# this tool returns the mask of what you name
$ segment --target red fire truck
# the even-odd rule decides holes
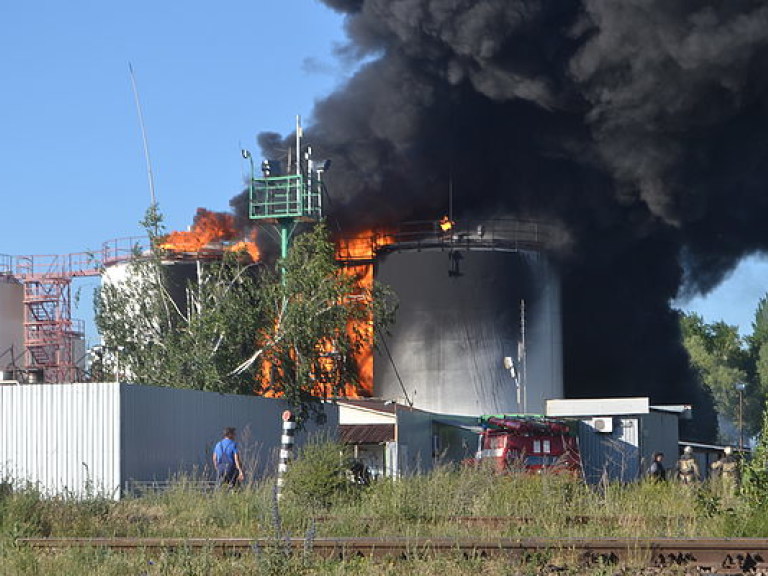
[[[552,470],[579,474],[581,470],[577,436],[578,423],[560,419],[523,415],[497,415],[480,417],[480,423],[483,429],[479,440],[478,461],[493,461],[499,471],[518,468],[533,471]]]

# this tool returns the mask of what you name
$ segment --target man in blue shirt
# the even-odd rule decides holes
[[[235,441],[236,429],[232,427],[227,427],[224,431],[224,438],[217,443],[213,452],[213,461],[214,467],[217,473],[217,482],[219,486],[228,485],[235,488],[243,479],[244,475],[237,445]]]

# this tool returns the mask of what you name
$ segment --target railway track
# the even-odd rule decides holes
[[[331,559],[347,559],[356,557],[409,559],[448,554],[456,554],[479,558],[501,557],[516,561],[567,567],[595,565],[627,566],[657,568],[680,568],[722,574],[768,573],[768,539],[746,538],[706,539],[658,538],[606,538],[596,539],[574,538],[466,539],[442,538],[316,538],[311,540],[295,538],[285,540],[237,538],[22,538],[17,540],[18,545],[40,550],[59,550],[75,548],[105,548],[124,551],[205,550],[225,554],[257,554],[264,550],[279,547],[294,553],[309,554]]]
[[[695,516],[633,516],[629,515],[617,516],[573,515],[561,518],[565,525],[569,526],[593,524],[594,523],[616,525],[630,525],[649,524],[662,525],[673,524],[677,525],[696,521]],[[529,516],[438,516],[423,519],[423,523],[434,524],[447,523],[499,529],[522,525],[536,524],[542,521],[541,517]],[[319,523],[347,522],[347,520],[332,516],[320,516],[313,519]],[[371,517],[359,517],[356,521],[368,524],[386,523],[387,519]]]

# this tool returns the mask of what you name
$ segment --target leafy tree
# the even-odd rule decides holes
[[[186,287],[186,302],[176,302],[169,292],[168,266],[163,265],[164,251],[158,247],[162,237],[162,218],[152,207],[143,222],[150,238],[151,248],[147,253],[137,252],[128,264],[126,278],[118,281],[106,281],[97,293],[95,298],[96,322],[108,353],[105,357],[114,370],[133,380],[159,385],[227,392],[247,393],[253,390],[253,371],[231,375],[232,369],[249,349],[253,335],[261,326],[264,319],[247,311],[253,308],[258,310],[260,300],[257,288],[255,265],[245,264],[241,253],[226,254],[221,262],[206,263],[200,267],[197,280]]]
[[[241,254],[228,254],[222,261],[202,265],[197,281],[186,285],[186,303],[175,302],[169,293],[167,271],[163,261],[161,216],[153,206],[142,223],[152,243],[149,253],[137,253],[128,266],[130,281],[105,282],[95,297],[96,320],[111,362],[120,361],[117,369],[137,381],[167,386],[239,393],[258,393],[283,396],[295,407],[301,419],[323,410],[319,399],[340,394],[346,388],[359,386],[355,356],[363,347],[372,345],[371,322],[375,316],[381,327],[391,322],[395,307],[392,292],[377,286],[370,288],[361,286],[339,266],[325,226],[320,224],[297,238],[286,259],[274,267],[261,263],[246,263]]]
[[[755,317],[752,326],[753,331],[748,340],[750,352],[755,362],[755,368],[760,389],[763,396],[768,395],[768,295],[765,295],[758,303],[755,313]]]
[[[396,306],[394,296],[390,290],[377,284],[371,287],[361,285],[340,267],[335,258],[335,247],[329,239],[326,227],[321,224],[297,238],[287,256],[267,280],[260,283],[260,294],[268,321],[263,329],[258,332],[253,353],[234,372],[257,367],[262,393],[282,396],[301,409],[300,417],[308,417],[308,409],[314,409],[318,398],[342,395],[347,389],[357,389],[360,384],[356,359],[363,348],[373,345],[372,323],[381,328],[391,324]]]
[[[749,339],[752,346],[756,345],[763,344],[768,342],[768,293],[759,300],[755,313],[755,317],[752,324],[753,332]]]
[[[743,492],[751,504],[763,507],[768,499],[768,410],[763,410],[761,430],[751,460],[746,464],[743,477]]]
[[[747,387],[744,393],[743,414],[744,431],[748,435],[754,435],[760,428],[764,397],[754,380],[754,359],[744,340],[739,334],[737,328],[721,321],[709,324],[705,323],[702,317],[696,314],[682,314],[681,321],[684,344],[703,384],[711,391],[719,414],[732,422],[737,422],[739,417],[739,394],[735,387],[735,383],[745,383]]]
[[[759,300],[752,325],[752,334],[748,337],[749,349],[755,364],[756,383],[758,389],[756,395],[761,402],[759,406],[757,400],[752,410],[762,412],[762,425],[753,466],[753,470],[759,470],[762,475],[766,494],[768,491],[768,477],[765,477],[768,463],[768,404],[766,400],[768,396],[768,293]]]

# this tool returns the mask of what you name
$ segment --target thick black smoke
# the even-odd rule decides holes
[[[350,42],[344,54],[367,61],[342,89],[317,104],[306,140],[335,163],[327,178],[332,193],[334,218],[344,222],[380,224],[418,218],[437,218],[446,212],[449,182],[453,183],[454,214],[466,216],[514,215],[548,219],[559,224],[572,240],[560,256],[564,277],[565,381],[570,396],[650,395],[654,402],[693,402],[704,412],[706,401],[694,384],[670,300],[683,291],[698,292],[712,288],[747,254],[768,247],[768,56],[768,6],[761,0],[702,0],[693,3],[665,0],[323,0],[330,8],[344,13]],[[268,158],[291,146],[289,138],[264,133],[260,141]]]

